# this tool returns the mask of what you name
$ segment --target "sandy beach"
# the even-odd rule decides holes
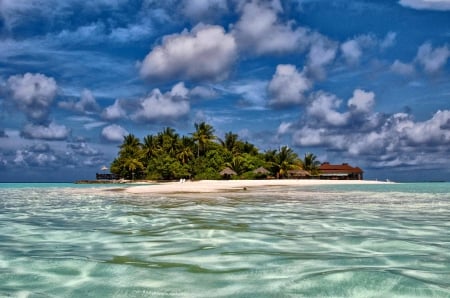
[[[151,185],[145,184],[141,185],[131,186],[125,189],[125,192],[137,194],[154,193],[158,194],[189,193],[209,193],[229,191],[243,191],[256,190],[268,187],[277,187],[325,185],[360,184],[375,184],[392,183],[390,182],[368,180],[309,180],[287,179],[275,179],[271,180],[204,180],[198,181],[170,182],[156,183]]]

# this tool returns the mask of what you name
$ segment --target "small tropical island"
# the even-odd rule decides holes
[[[233,180],[290,179],[322,179],[345,180],[363,180],[363,172],[359,167],[354,168],[345,163],[340,165],[332,165],[327,162],[321,163],[313,153],[305,153],[302,159],[289,146],[282,146],[278,149],[260,152],[255,145],[247,141],[243,141],[235,132],[227,132],[222,139],[214,134],[214,128],[205,122],[195,123],[195,131],[186,136],[180,136],[173,128],[167,127],[155,135],[150,134],[144,137],[143,142],[133,134],[125,135],[117,156],[110,166],[111,174],[97,174],[97,180],[156,181],[168,181]]]

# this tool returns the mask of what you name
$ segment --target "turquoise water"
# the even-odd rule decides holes
[[[0,184],[0,297],[450,297],[450,183],[424,183],[354,186],[334,186],[301,188],[289,187],[232,193],[166,196],[148,195],[133,195],[111,191],[111,187],[40,184]]]

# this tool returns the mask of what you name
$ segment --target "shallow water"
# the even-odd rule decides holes
[[[410,184],[269,188],[263,191],[171,196],[136,195],[107,191],[111,188],[66,185],[32,185],[0,184],[0,297],[266,297],[450,297],[450,183]]]

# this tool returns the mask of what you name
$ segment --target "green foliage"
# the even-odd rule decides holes
[[[319,169],[320,161],[318,161],[316,156],[315,155],[311,153],[306,153],[303,160],[301,160],[301,165],[303,169],[308,171],[312,174],[310,175],[318,175],[319,173]]]
[[[313,169],[317,166],[318,162],[313,154],[305,155],[305,160],[300,160],[295,152],[286,146],[279,149],[260,153],[254,145],[246,141],[242,141],[237,134],[230,132],[226,133],[223,140],[218,138],[214,134],[214,128],[208,124],[203,122],[195,125],[195,131],[188,136],[179,136],[174,129],[167,127],[155,135],[148,135],[144,137],[142,142],[132,134],[125,136],[122,143],[119,147],[118,155],[111,164],[111,172],[127,179],[177,180],[181,178],[206,179],[221,179],[220,173],[225,167],[229,167],[239,174],[232,179],[256,179],[266,177],[267,175],[256,174],[252,171],[259,167],[263,167],[270,171],[270,175],[275,175],[280,178],[286,177],[287,171],[296,166]]]

